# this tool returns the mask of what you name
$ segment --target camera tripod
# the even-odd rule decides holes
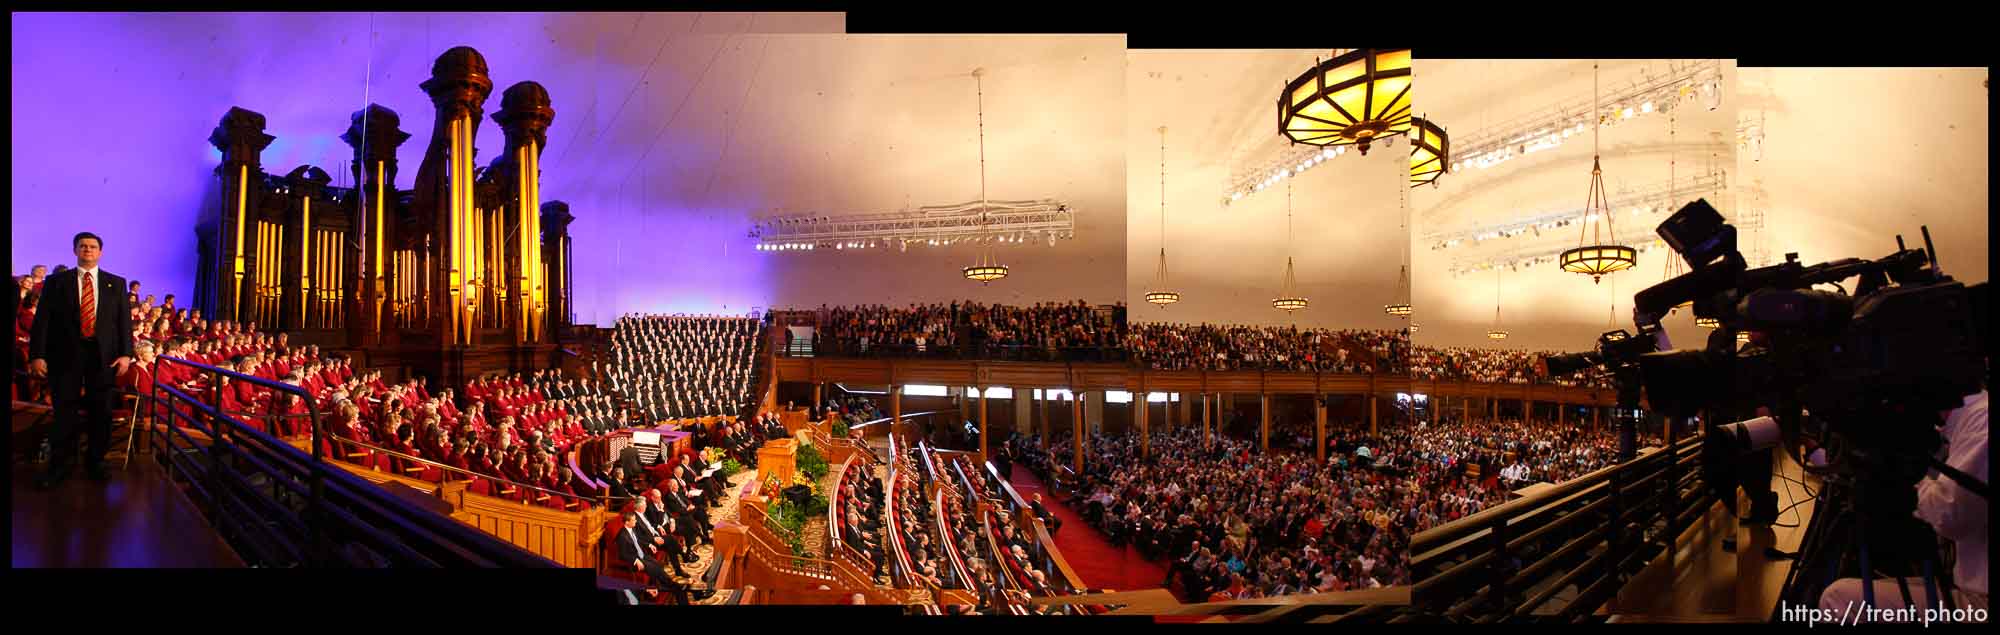
[[[1947,610],[1957,609],[1953,580],[1943,572],[1936,536],[1926,524],[1913,516],[1914,493],[1910,494],[1905,505],[1875,499],[1883,493],[1901,490],[1914,492],[1916,485],[1861,486],[1862,477],[1843,468],[1827,474],[1814,499],[1814,510],[1807,523],[1805,536],[1790,568],[1771,619],[1778,621],[1787,603],[1798,606],[1818,606],[1820,594],[1840,576],[1851,554],[1858,569],[1864,606],[1876,606],[1874,572],[1879,565],[1914,569],[1923,586],[1926,602],[1920,606],[1912,596],[1908,575],[1894,575],[1904,607],[1939,606]],[[1985,484],[1930,457],[1927,466],[1940,472],[1985,499]],[[1885,557],[1876,551],[1884,545],[1891,545]],[[1896,499],[1896,494],[1882,498]]]

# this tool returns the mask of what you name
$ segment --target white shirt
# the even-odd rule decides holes
[[[102,282],[102,276],[97,267],[76,269],[77,291],[78,295],[79,307],[80,309],[83,298],[84,287],[83,284],[84,277],[87,273],[94,284]]]
[[[1953,575],[1954,581],[1961,589],[1982,594],[1988,593],[1988,501],[1968,490],[1949,477],[1933,472],[1931,476],[1919,483],[1916,516],[1932,525],[1940,536],[1953,541],[1956,546],[1956,563]],[[1944,463],[1980,481],[1989,481],[1987,441],[1987,391],[1965,397],[1963,407],[1949,412],[1942,430],[1946,442]]]

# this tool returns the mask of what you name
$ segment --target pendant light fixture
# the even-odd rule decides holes
[[[991,236],[981,238],[981,255],[976,264],[962,268],[964,277],[985,284],[1004,278],[1009,274],[1009,268],[992,257]],[[973,70],[971,74],[975,79],[978,92],[978,124],[980,171],[980,220],[982,229],[989,225],[989,209],[987,203],[983,125],[983,80],[984,68]]]
[[[1180,294],[1169,290],[1165,249],[1166,233],[1166,178],[1165,143],[1167,128],[1163,126],[1158,129],[1161,136],[1160,203],[1161,244],[1159,262],[1156,278],[1155,290],[1146,294],[1145,298],[1147,302],[1163,307],[1180,301]]]
[[[1612,225],[1613,216],[1602,180],[1601,157],[1598,148],[1598,139],[1603,117],[1601,107],[1596,101],[1597,92],[1596,83],[1598,65],[1593,62],[1593,112],[1598,122],[1593,131],[1593,164],[1589,194],[1585,210],[1585,222],[1578,247],[1563,251],[1558,258],[1562,270],[1591,276],[1594,283],[1599,282],[1603,275],[1627,269],[1636,266],[1636,249],[1616,242],[1615,230]],[[1601,233],[1593,236],[1599,240],[1592,244],[1586,240],[1599,225],[1599,220],[1611,239],[1605,242]]]
[[[1407,251],[1409,236],[1406,226],[1409,212],[1408,197],[1408,188],[1400,188],[1399,210],[1402,214],[1399,225],[1399,231],[1396,235],[1399,246],[1399,274],[1394,302],[1385,305],[1384,309],[1386,314],[1406,319],[1413,313],[1410,300],[1411,282],[1408,272],[1408,255]]]
[[[1299,295],[1296,290],[1296,285],[1293,259],[1291,255],[1292,219],[1292,179],[1286,179],[1287,201],[1286,205],[1287,219],[1287,230],[1286,234],[1287,244],[1287,264],[1279,296],[1271,301],[1274,307],[1289,313],[1306,308],[1309,303],[1308,299]]]
[[[1356,49],[1343,52],[1337,50],[1332,58],[1324,61],[1316,60],[1314,67],[1288,83],[1278,99],[1279,132],[1292,142],[1320,146],[1354,145],[1365,156],[1373,141],[1408,133],[1411,127],[1411,53],[1409,49]]]
[[[1714,329],[1719,328],[1720,324],[1719,319],[1711,317],[1696,317],[1695,324],[1700,327],[1710,329]]]
[[[1508,338],[1508,332],[1501,329],[1500,311],[1501,305],[1501,295],[1500,270],[1496,265],[1495,269],[1496,275],[1496,297],[1495,318],[1493,326],[1487,333],[1487,337],[1491,340],[1498,341]]]

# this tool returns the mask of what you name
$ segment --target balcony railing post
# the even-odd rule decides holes
[[[1489,608],[1504,606],[1507,601],[1507,588],[1506,583],[1514,568],[1508,551],[1507,518],[1497,518],[1489,531],[1492,541],[1491,548],[1494,556],[1489,566],[1489,573],[1491,580],[1487,603]]]

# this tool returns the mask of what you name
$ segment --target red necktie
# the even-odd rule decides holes
[[[96,303],[93,278],[90,272],[84,272],[82,282],[81,315],[81,334],[83,338],[90,338],[94,337]]]

